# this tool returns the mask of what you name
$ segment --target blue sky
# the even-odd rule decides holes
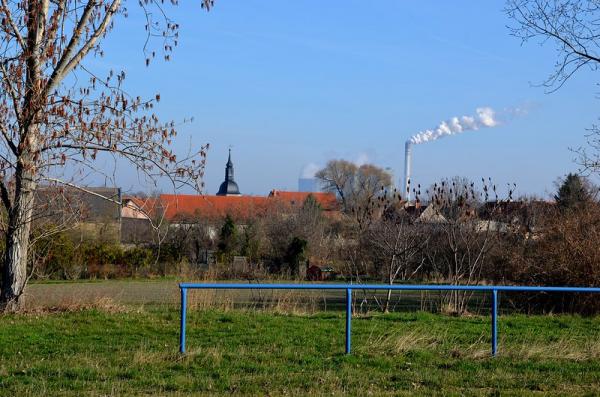
[[[440,178],[461,175],[478,181],[482,176],[491,177],[499,184],[516,182],[519,193],[545,195],[553,191],[555,178],[577,169],[569,148],[584,144],[584,133],[598,116],[597,77],[587,70],[579,73],[556,93],[548,94],[537,86],[551,71],[555,60],[555,49],[531,43],[523,47],[508,31],[502,1],[406,1],[392,0],[366,1],[218,0],[210,14],[200,10],[199,1],[183,1],[181,5],[166,9],[180,27],[180,43],[171,62],[156,61],[148,68],[143,64],[143,20],[135,2],[130,3],[130,19],[117,21],[117,27],[105,43],[106,57],[89,62],[98,70],[113,68],[127,70],[126,88],[131,94],[152,95],[159,91],[162,99],[156,111],[163,120],[194,118],[194,122],[182,125],[175,150],[185,152],[192,145],[211,144],[205,178],[207,194],[214,194],[223,178],[228,146],[232,145],[236,177],[242,193],[265,195],[271,188],[295,190],[302,170],[309,164],[323,165],[330,158],[370,162],[392,169],[397,183],[402,175],[405,140],[420,130],[435,127],[440,121],[456,116],[473,114],[478,107],[487,106],[497,109],[526,106],[529,114],[509,120],[499,127],[466,133],[414,147],[413,179],[426,185]],[[117,182],[127,190],[139,188],[134,175],[123,170]]]

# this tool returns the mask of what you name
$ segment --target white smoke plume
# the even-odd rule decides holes
[[[354,162],[355,165],[360,167],[361,166],[366,164],[370,161],[369,157],[367,153],[366,153],[363,152],[359,153]]]
[[[444,121],[435,129],[422,131],[412,136],[409,140],[410,143],[415,144],[419,144],[439,139],[440,138],[451,135],[455,135],[467,131],[471,131],[498,126],[500,123],[496,116],[496,112],[491,107],[482,107],[476,109],[476,116],[470,116],[454,117],[449,120]]]
[[[314,178],[316,173],[320,170],[320,167],[316,164],[311,162],[311,163],[306,164],[302,169],[300,177],[302,178],[311,179],[309,178]]]

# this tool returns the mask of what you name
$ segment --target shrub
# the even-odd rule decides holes
[[[148,275],[151,265],[156,261],[156,257],[151,249],[143,247],[133,247],[126,250],[123,254],[123,265],[129,269],[131,276],[138,276],[140,271],[145,271]]]
[[[571,286],[600,286],[600,250],[598,246],[600,239],[600,206],[594,202],[572,211],[557,211],[546,219],[542,232],[532,238],[525,238],[518,241],[505,241],[505,255],[507,259],[496,267],[501,270],[495,274],[495,278],[524,285]],[[515,298],[516,304],[529,310],[560,311],[570,311],[584,313],[592,313],[600,310],[600,297],[583,294],[542,294],[534,297],[529,296],[525,299]]]
[[[34,261],[34,273],[39,276],[48,278],[59,279],[75,279],[80,277],[83,271],[81,264],[77,259],[76,247],[72,240],[64,233],[60,233],[50,237],[42,238],[35,247],[33,251]]]

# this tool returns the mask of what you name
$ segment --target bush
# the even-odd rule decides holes
[[[61,233],[42,239],[35,247],[33,251],[34,261],[34,274],[40,277],[56,279],[76,279],[80,277],[83,272],[83,269],[77,255],[77,248],[71,239],[65,233]]]
[[[146,274],[143,275],[148,275],[150,272],[151,265],[156,262],[156,257],[151,249],[142,247],[134,247],[127,250],[123,253],[123,265],[129,269],[131,275],[135,276],[139,275],[139,272],[142,271]]]
[[[496,281],[504,281],[524,285],[567,286],[600,286],[600,206],[594,202],[572,211],[557,211],[546,219],[541,232],[536,235],[518,240],[513,238],[504,242],[504,260],[496,265],[497,272],[492,276]],[[515,304],[528,310],[561,311],[592,313],[600,311],[600,297],[596,295],[576,294],[542,294],[534,297],[530,295],[525,299],[515,297]]]

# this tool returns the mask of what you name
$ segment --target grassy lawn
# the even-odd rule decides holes
[[[178,311],[173,307],[148,307],[121,311],[86,310],[66,313],[14,315],[0,317],[0,394],[9,396],[36,395],[174,395],[182,394],[331,395],[466,394],[470,395],[517,394],[600,395],[600,319],[569,316],[502,316],[500,323],[500,356],[494,359],[489,357],[489,318],[477,316],[460,318],[419,312],[361,317],[353,319],[353,356],[343,355],[344,319],[341,313],[323,313],[311,315],[291,315],[267,313],[263,311],[223,310],[190,311],[188,318],[188,354],[181,358],[178,353]]]

